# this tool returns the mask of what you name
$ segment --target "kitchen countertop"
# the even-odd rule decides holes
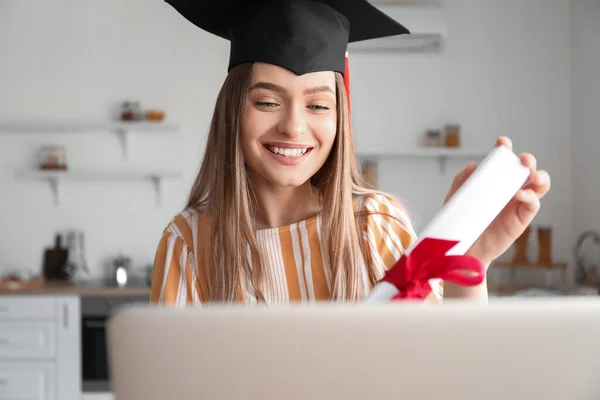
[[[123,287],[100,280],[81,283],[73,283],[61,281],[47,281],[38,286],[32,287],[14,288],[0,287],[0,295],[70,295],[93,296],[150,296],[150,288],[146,282],[133,282]]]

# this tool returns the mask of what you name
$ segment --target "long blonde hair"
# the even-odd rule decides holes
[[[211,223],[210,253],[205,255],[206,277],[211,300],[229,302],[242,300],[250,283],[258,299],[264,301],[265,274],[253,229],[253,219],[256,209],[246,171],[241,143],[241,128],[250,82],[252,64],[243,64],[232,69],[226,78],[217,99],[206,145],[204,158],[189,197],[187,207],[197,208],[209,216]],[[331,270],[333,300],[361,300],[365,292],[362,276],[361,256],[365,263],[370,284],[379,279],[372,265],[371,258],[363,239],[367,212],[353,209],[353,200],[357,197],[376,193],[386,195],[369,187],[364,181],[357,166],[352,149],[349,122],[348,104],[342,75],[336,72],[337,132],[331,152],[324,165],[311,179],[311,183],[319,189],[323,208],[321,229],[322,233],[325,263]],[[409,221],[397,221],[406,227]]]

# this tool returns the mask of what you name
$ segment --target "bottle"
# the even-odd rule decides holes
[[[538,229],[538,265],[548,267],[552,265],[552,232],[551,227],[545,226],[539,226]]]

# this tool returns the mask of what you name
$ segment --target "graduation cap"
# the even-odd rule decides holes
[[[330,70],[344,74],[346,53],[348,43],[409,33],[408,29],[364,0],[165,0],[171,5],[185,18],[200,28],[231,42],[229,64],[228,69],[245,62],[263,62],[282,66],[299,75],[311,72]]]
[[[299,75],[312,72],[325,71],[336,71],[343,74],[349,102],[348,43],[410,33],[408,29],[365,0],[165,0],[190,22],[202,29],[231,42],[228,70],[241,63],[254,62],[262,62],[281,66]]]

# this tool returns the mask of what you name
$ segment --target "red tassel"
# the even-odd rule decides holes
[[[354,152],[351,123],[351,117],[350,94],[350,82],[349,61],[348,52],[346,52],[345,57],[344,80],[344,82],[346,93],[348,105],[348,115],[350,131],[350,137],[351,151]]]
[[[348,110],[350,111],[351,107],[350,106],[350,80],[349,65],[349,61],[348,52],[346,52],[345,59],[344,80],[348,104]]]

